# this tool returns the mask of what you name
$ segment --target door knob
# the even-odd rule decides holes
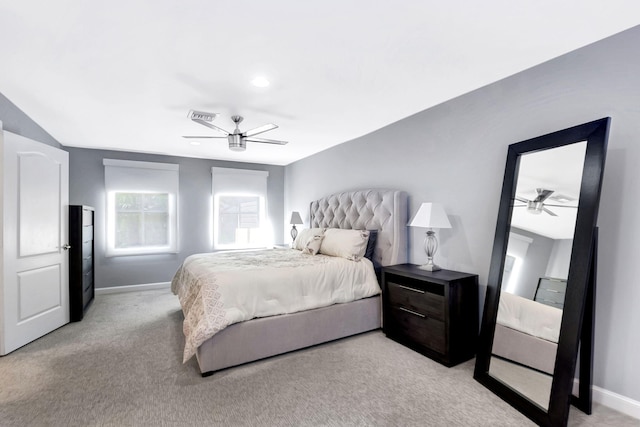
[[[63,245],[62,248],[63,250],[67,250],[71,248],[71,246],[67,243]]]

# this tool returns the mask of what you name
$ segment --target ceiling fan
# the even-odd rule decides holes
[[[279,127],[274,124],[268,124],[243,132],[239,131],[239,125],[243,120],[243,116],[235,115],[230,118],[237,125],[232,133],[210,123],[219,115],[216,113],[209,113],[192,110],[190,110],[188,116],[193,121],[215,130],[224,134],[226,136],[183,136],[183,138],[195,139],[224,138],[228,139],[229,149],[233,151],[246,151],[246,141],[253,142],[281,145],[289,143],[285,141],[261,138],[257,138],[254,136],[277,128]]]
[[[516,196],[515,199],[518,201],[525,203],[525,205],[516,205],[513,207],[526,207],[528,212],[532,214],[540,214],[544,212],[552,216],[558,216],[557,214],[547,208],[547,206],[555,207],[570,208],[577,208],[577,206],[561,205],[555,205],[544,203],[550,197],[554,190],[550,190],[541,188],[536,188],[537,196],[535,199],[531,200]]]

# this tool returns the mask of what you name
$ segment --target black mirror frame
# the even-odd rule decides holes
[[[520,142],[509,146],[497,222],[476,361],[474,378],[539,425],[546,426],[562,426],[567,425],[579,343],[582,329],[595,234],[610,122],[609,117]],[[494,335],[505,256],[507,247],[513,201],[515,193],[520,155],[580,142],[587,141],[572,253],[570,263],[566,294],[550,396],[549,406],[547,411],[524,396],[488,374]]]

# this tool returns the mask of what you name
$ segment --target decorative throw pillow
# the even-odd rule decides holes
[[[341,257],[354,261],[359,261],[361,257],[365,254],[366,247],[369,237],[369,231],[363,230],[357,230],[335,229],[331,228],[325,230],[319,253],[327,255]]]
[[[303,250],[307,243],[314,235],[323,233],[323,228],[312,228],[310,229],[304,229],[299,232],[294,242],[293,248],[299,250]]]
[[[308,241],[302,250],[302,252],[308,254],[312,255],[316,255],[320,249],[323,238],[324,237],[322,233],[317,233],[312,236]]]
[[[369,230],[369,236],[364,256],[366,258],[373,262],[374,262],[373,257],[377,240],[378,230]]]

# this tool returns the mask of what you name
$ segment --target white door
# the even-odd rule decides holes
[[[1,322],[0,337],[0,355],[4,355],[69,322],[68,259],[67,247],[68,225],[68,152],[7,132],[3,133],[0,128],[0,139],[4,133],[3,151],[2,192],[2,258],[2,279],[0,297]]]

